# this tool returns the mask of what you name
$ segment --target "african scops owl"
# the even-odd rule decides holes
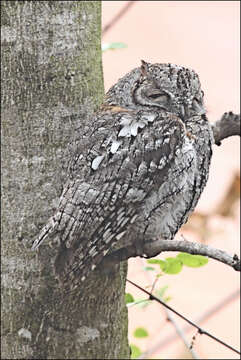
[[[95,114],[92,123],[84,125],[79,150],[73,157],[69,170],[69,179],[66,183],[57,209],[31,247],[35,250],[47,238],[58,239],[59,249],[55,264],[55,271],[61,277],[75,281],[84,280],[88,275],[112,249],[114,245],[137,242],[141,239],[146,244],[158,239],[172,239],[194,209],[207,181],[212,150],[213,134],[204,110],[203,95],[198,76],[193,70],[172,64],[152,64],[142,61],[141,66],[131,71],[117,82],[107,93],[103,104]]]

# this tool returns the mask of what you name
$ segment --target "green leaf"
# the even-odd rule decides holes
[[[138,302],[137,305],[142,308],[144,308],[149,305],[152,301],[153,300],[147,299],[143,299],[143,300]]]
[[[192,267],[199,267],[203,266],[208,263],[208,258],[200,255],[194,255],[186,253],[179,253],[176,258],[177,258],[182,261],[182,262],[185,266]]]
[[[141,355],[141,351],[140,348],[133,344],[130,344],[131,350],[131,359],[135,359],[139,357]]]
[[[144,266],[144,271],[154,271],[155,269],[155,268],[150,266],[146,266],[145,268]]]
[[[113,42],[109,43],[106,43],[102,44],[102,49],[103,53],[104,51],[117,49],[123,48],[125,48],[128,46],[124,43],[120,42]]]
[[[129,293],[126,293],[125,296],[125,300],[126,304],[131,303],[135,301],[133,296]]]
[[[134,332],[134,336],[138,338],[143,338],[148,336],[149,335],[146,329],[141,327],[137,328],[136,329]]]
[[[164,275],[161,273],[160,273],[156,275],[156,278],[158,278]]]
[[[156,294],[158,298],[162,299],[168,287],[167,285],[165,286],[164,286],[158,290],[155,291]]]
[[[169,257],[170,258],[166,258],[165,265],[162,269],[163,271],[164,272],[168,274],[178,274],[182,269],[183,265],[181,260],[177,258]]]
[[[152,300],[148,299],[135,299],[134,302],[130,302],[125,304],[129,307],[136,305],[140,307],[144,307],[148,305]]]
[[[158,264],[161,268],[165,265],[165,261],[164,260],[156,259],[151,259],[147,260],[147,263],[152,264]]]

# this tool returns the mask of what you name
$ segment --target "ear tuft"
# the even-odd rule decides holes
[[[148,67],[148,63],[143,60],[141,60],[141,66],[140,68],[142,76],[147,76]]]

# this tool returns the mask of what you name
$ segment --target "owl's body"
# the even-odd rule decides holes
[[[81,144],[70,165],[69,179],[63,191],[57,211],[44,228],[34,243],[33,248],[37,248],[46,237],[59,238],[59,253],[55,262],[55,269],[59,276],[76,281],[84,280],[115,244],[126,244],[141,241],[146,243],[159,239],[172,239],[194,209],[207,181],[212,150],[213,137],[211,128],[205,115],[198,76],[192,71],[179,66],[168,64],[149,64],[142,62],[141,68],[135,69],[120,80],[107,94],[105,102],[96,114],[90,125],[85,124]]]

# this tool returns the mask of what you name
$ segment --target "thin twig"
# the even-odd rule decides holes
[[[120,19],[124,14],[128,12],[128,11],[135,3],[135,1],[128,1],[116,15],[111,19],[109,23],[104,26],[102,30],[102,36],[106,34]]]
[[[199,330],[197,330],[196,334],[193,335],[192,340],[190,346],[190,350],[194,349],[193,348],[198,335],[199,335]]]
[[[170,310],[165,309],[166,314],[167,318],[172,324],[175,329],[177,334],[182,340],[188,350],[191,354],[194,360],[195,359],[199,359],[199,357],[193,348],[193,345],[188,343],[188,342],[184,333],[182,329],[175,320]]]
[[[153,293],[155,286],[158,280],[158,278],[156,277],[153,282],[152,287],[150,293],[151,291],[151,295]],[[143,260],[142,259],[142,261],[143,261]]]
[[[231,302],[233,301],[240,296],[240,291],[239,289],[234,292],[223,299],[216,305],[202,314],[201,316],[197,318],[194,322],[199,324],[205,322],[205,321],[216,313],[221,310]],[[142,354],[143,358],[147,358],[148,357],[155,352],[166,346],[176,340],[177,336],[177,334],[173,334],[168,336],[162,340],[158,342],[151,348],[150,348]],[[188,324],[186,324],[186,325],[182,327],[182,331],[185,332],[189,331],[192,327]]]
[[[166,315],[167,320],[171,323],[176,331],[177,335],[180,337],[187,349],[190,353],[191,354],[193,359],[199,359],[199,357],[195,351],[191,346],[188,341],[184,332],[180,326],[177,323],[169,310],[164,307],[164,311]],[[151,289],[151,293],[153,293],[155,285],[156,285],[158,279],[156,276]],[[146,272],[147,277],[148,277],[150,282],[152,282],[152,278],[149,272]],[[145,358],[145,354],[144,353],[140,355],[138,359],[143,359]],[[142,259],[140,259],[143,265],[144,261],[143,259]]]
[[[126,279],[129,283],[136,287],[140,290],[144,292],[149,296],[151,300],[155,300],[156,301],[171,311],[191,325],[197,329],[198,329],[199,333],[202,334],[203,334],[211,338],[217,342],[228,348],[233,351],[239,354],[240,354],[240,352],[234,348],[218,338],[201,328],[193,322],[168,305],[164,302],[146,290],[141,287],[130,280]]]

